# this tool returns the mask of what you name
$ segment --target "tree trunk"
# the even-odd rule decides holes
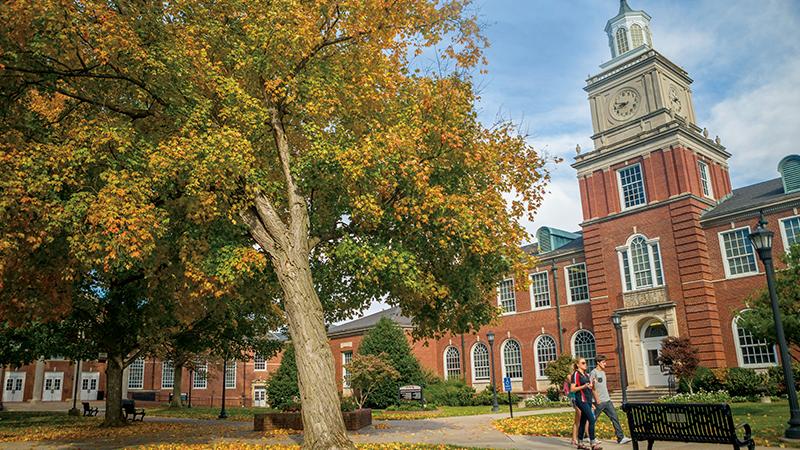
[[[106,366],[106,401],[105,406],[106,408],[103,426],[121,426],[126,424],[122,411],[121,403],[122,397],[122,388],[123,368],[124,364],[122,356],[114,354],[109,354]]]
[[[173,395],[170,404],[170,408],[182,408],[183,406],[181,395],[182,391],[182,385],[183,363],[174,363],[174,382],[172,391]]]
[[[322,306],[313,285],[307,251],[291,248],[285,258],[276,264],[278,277],[285,295],[285,307],[288,320],[291,340],[295,349],[298,374],[298,383],[301,397],[304,432],[303,449],[354,449],[355,447],[347,436],[340,406],[340,401],[335,376],[333,357],[327,337]]]

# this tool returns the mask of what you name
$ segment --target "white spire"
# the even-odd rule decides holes
[[[606,26],[605,30],[607,34],[611,51],[612,61],[638,49],[643,46],[652,47],[653,45],[649,25],[651,17],[644,11],[633,10],[629,5],[627,0],[620,0],[620,6],[618,14],[609,20]]]

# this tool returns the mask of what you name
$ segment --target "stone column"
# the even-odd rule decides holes
[[[123,400],[128,398],[128,394],[129,372],[129,368],[127,367],[123,370],[122,381],[122,396]]]
[[[32,397],[31,402],[34,403],[42,401],[45,365],[43,357],[36,361],[35,366],[34,380],[33,389],[33,393]]]

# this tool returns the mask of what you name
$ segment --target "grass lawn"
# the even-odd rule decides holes
[[[146,411],[147,416],[172,417],[202,419],[217,419],[220,412],[220,407],[213,407],[171,408],[164,406],[165,407],[147,408]],[[246,408],[242,407],[228,407],[226,410],[229,420],[250,421],[253,419],[253,415],[257,413],[262,413],[273,412],[274,410],[269,408],[253,407]]]
[[[399,411],[373,410],[373,419],[378,420],[411,420],[433,418],[492,414],[492,406],[442,406],[436,410],[430,411]],[[514,412],[518,412],[557,408],[561,406],[544,406],[546,407],[528,408],[520,408],[514,407]],[[500,405],[498,413],[508,413],[509,410],[508,405]]]
[[[789,415],[788,402],[776,402],[771,404],[755,403],[731,403],[735,424],[747,423],[751,426],[757,446],[792,447],[777,440],[783,434]],[[573,413],[549,414],[497,420],[492,423],[496,428],[508,434],[517,434],[547,436],[570,437],[572,432]],[[608,418],[604,415],[598,421],[595,428],[599,439],[614,439],[613,428]],[[624,413],[618,408],[617,410],[623,427],[627,434],[627,420]]]

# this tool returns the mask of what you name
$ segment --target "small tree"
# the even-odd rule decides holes
[[[560,391],[565,381],[569,378],[570,374],[573,370],[574,362],[574,358],[569,354],[562,354],[557,359],[552,361],[545,367],[544,372],[545,376],[547,376],[550,381],[551,385],[556,387]]]
[[[686,383],[690,393],[693,393],[693,376],[699,365],[699,361],[697,349],[693,347],[688,338],[684,337],[674,337],[670,336],[665,338],[662,342],[661,354],[659,358],[660,364],[671,367],[673,372],[678,379]]]
[[[370,395],[384,383],[388,381],[396,380],[400,377],[400,373],[387,361],[388,359],[384,352],[379,355],[356,355],[347,366],[350,374],[350,384],[354,392],[354,396],[360,410],[363,407]]]
[[[291,345],[287,345],[278,369],[269,379],[266,387],[268,400],[271,407],[278,409],[285,410],[296,408],[299,403],[300,394],[299,390],[297,370],[294,347]]]
[[[418,361],[412,352],[404,331],[392,321],[384,317],[377,323],[375,327],[366,334],[358,351],[360,355],[370,355],[381,356],[399,373],[399,377],[392,379],[385,379],[377,385],[370,397],[368,404],[377,408],[383,408],[398,402],[398,391],[400,386],[410,384],[424,385],[424,376]]]

